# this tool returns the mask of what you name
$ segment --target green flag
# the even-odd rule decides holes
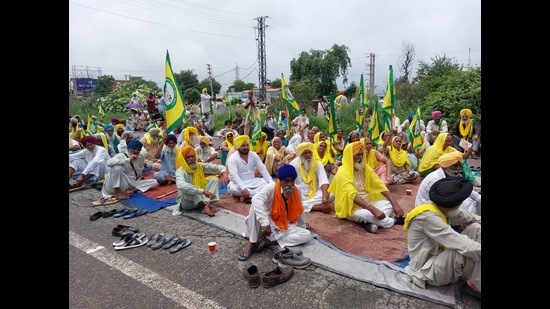
[[[282,73],[281,74],[281,79],[282,95],[282,99],[285,104],[291,109],[292,109],[296,112],[299,112],[300,110],[299,106],[295,99],[294,99],[286,82]],[[290,114],[286,116],[290,117]]]
[[[336,111],[334,99],[334,95],[331,91],[329,98],[329,116],[328,133],[329,137],[330,137],[334,139],[337,134],[337,126]]]
[[[418,106],[416,110],[415,114],[409,125],[408,133],[409,139],[411,142],[413,151],[415,151],[422,146],[423,140],[422,142],[421,131],[420,126],[421,112],[420,106]]]
[[[165,115],[166,121],[166,132],[170,132],[174,130],[183,120],[187,118],[185,112],[185,106],[183,102],[183,97],[181,89],[179,85],[176,81],[172,70],[169,52],[168,53],[168,49],[166,54],[165,69],[165,76],[166,76],[164,88],[164,94],[166,105]]]
[[[388,131],[392,129],[394,125],[392,122],[393,111],[394,109],[395,93],[393,75],[393,70],[392,65],[389,65],[389,70],[387,84],[386,93],[384,97],[382,105],[379,111],[381,118],[383,122],[383,131]]]

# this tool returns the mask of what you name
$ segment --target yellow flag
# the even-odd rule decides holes
[[[281,74],[281,76],[282,98],[283,102],[290,108],[298,112],[300,111],[299,105],[293,97],[287,84],[284,78],[283,74]],[[287,115],[288,118],[291,115]]]
[[[183,97],[181,89],[179,85],[176,81],[172,70],[170,58],[168,51],[167,50],[166,57],[166,61],[165,68],[166,78],[164,88],[164,96],[166,104],[165,115],[166,113],[166,132],[170,132],[174,130],[186,117],[185,112],[185,106],[183,101]]]

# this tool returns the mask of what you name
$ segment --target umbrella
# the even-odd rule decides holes
[[[123,106],[126,108],[143,108],[143,105],[139,104],[141,103],[135,102],[131,102]]]

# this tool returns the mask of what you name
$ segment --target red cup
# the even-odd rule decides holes
[[[216,249],[216,242],[210,242],[209,241],[208,246],[210,252],[214,252]]]
[[[412,190],[408,189],[407,188],[406,193],[407,195],[411,195],[412,194]]]

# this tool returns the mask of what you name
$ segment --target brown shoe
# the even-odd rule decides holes
[[[279,267],[278,267],[273,270],[269,272],[264,274],[262,278],[263,287],[265,288],[269,288],[281,283],[288,281],[292,276],[294,272],[294,268],[290,267],[283,268]]]
[[[248,282],[248,283],[251,288],[255,288],[259,286],[260,284],[260,279],[258,269],[256,265],[249,261],[247,261],[243,270],[244,277]]]

